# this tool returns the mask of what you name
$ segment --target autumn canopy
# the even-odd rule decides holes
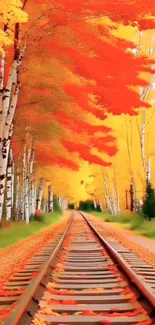
[[[35,212],[37,200],[37,209],[41,207],[42,195],[47,196],[45,184],[48,184],[49,190],[73,203],[90,198],[106,203],[108,208],[116,212],[115,204],[111,203],[112,197],[118,204],[119,196],[124,205],[124,194],[131,181],[139,199],[144,193],[144,187],[145,179],[151,171],[149,164],[151,153],[144,148],[146,134],[144,127],[147,112],[152,116],[152,102],[147,98],[150,93],[154,76],[154,44],[152,36],[155,28],[155,8],[153,0],[144,1],[140,0],[125,1],[93,0],[60,0],[56,1],[42,0],[0,0],[0,49],[1,53],[0,96],[0,220],[5,210],[9,221],[13,209],[16,220],[20,216],[28,222],[30,216]],[[139,166],[135,168],[133,160],[134,142],[138,148],[138,155]],[[122,166],[122,159],[124,164],[124,173],[121,178]],[[145,44],[145,39],[150,37],[150,43]],[[141,118],[143,122],[140,127]],[[120,193],[118,187],[120,183]]]

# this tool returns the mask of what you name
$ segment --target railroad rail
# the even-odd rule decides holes
[[[12,276],[5,285],[3,290],[3,294],[0,295],[0,325],[1,325],[1,320],[2,316],[6,316],[9,311],[14,309],[23,293],[27,293],[26,289],[33,287],[39,277],[39,276],[50,262],[52,258],[63,242],[65,235],[69,228],[72,220],[72,216],[63,226],[54,233],[50,241],[37,253],[33,257],[29,262],[25,264],[24,268],[13,275]]]
[[[17,305],[3,325],[29,325],[27,324],[42,325],[48,324],[57,325],[76,325],[123,324],[121,325],[135,324],[144,325],[155,324],[155,297],[153,275],[155,275],[155,270],[151,270],[151,274],[145,276],[145,280],[151,280],[152,287],[135,271],[131,263],[136,263],[135,256],[126,256],[126,261],[123,256],[129,252],[125,247],[119,247],[119,243],[114,242],[116,249],[104,238],[90,221],[87,215],[73,212],[73,217],[64,234],[50,258],[43,266],[35,280],[32,280],[20,299]],[[140,268],[143,267],[143,261],[138,262]],[[148,266],[147,272],[149,273],[150,267]]]

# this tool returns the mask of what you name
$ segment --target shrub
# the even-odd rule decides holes
[[[53,201],[53,209],[54,211],[61,212],[61,206],[60,208],[58,197],[55,195],[54,194]]]
[[[40,214],[41,215],[35,214],[34,216],[34,220],[38,222],[44,222],[44,216]]]
[[[143,224],[145,220],[143,216],[139,214],[135,214],[137,215],[133,215],[131,219],[131,224],[130,229],[133,230],[140,229]]]
[[[152,189],[152,185],[151,183],[147,181],[146,186],[146,192],[145,199],[143,204],[142,211],[144,215],[144,217],[150,220],[153,218],[155,218],[155,192],[153,188]]]
[[[68,207],[69,209],[73,210],[74,208],[74,204],[69,204]]]
[[[87,201],[83,202],[81,201],[80,203],[79,210],[83,211],[90,212],[94,210],[94,202],[92,201]]]
[[[144,220],[144,221],[141,227],[141,234],[148,237],[153,238],[155,238],[155,219],[153,219],[149,221],[148,220]]]

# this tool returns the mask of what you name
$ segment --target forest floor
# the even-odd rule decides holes
[[[14,244],[19,241],[35,234],[39,232],[45,228],[54,224],[62,218],[62,214],[59,212],[52,212],[54,213],[49,213],[42,216],[39,216],[38,220],[34,220],[32,221],[27,225],[24,223],[13,223],[8,227],[1,230],[0,231],[0,249],[3,248],[7,247]]]

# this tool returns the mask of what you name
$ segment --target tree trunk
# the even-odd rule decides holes
[[[3,102],[2,98],[3,100],[4,85],[4,81],[5,65],[5,54],[4,51],[1,55],[1,59],[0,74],[0,129],[1,127],[1,121],[3,118]]]
[[[130,211],[133,212],[134,208],[134,197],[133,184],[130,184]]]
[[[44,215],[46,213],[47,203],[45,199],[43,201],[43,208],[42,211]]]
[[[14,203],[14,180],[15,174],[14,176],[15,172],[15,168],[14,164],[13,153],[12,148],[10,148],[10,153],[12,161],[12,200],[11,198],[12,206],[12,213],[13,215]]]
[[[16,185],[15,200],[15,220],[19,220],[20,210],[21,204],[21,200],[20,195],[21,197],[20,188],[20,157],[18,157],[17,163],[16,178]]]
[[[33,181],[32,186],[32,214],[34,215],[36,211],[36,207],[37,193],[36,185]]]
[[[41,210],[41,206],[43,194],[44,184],[44,179],[42,178],[41,177],[38,191],[37,200],[37,210]]]
[[[114,182],[113,180],[112,192],[113,204],[113,210],[115,217],[118,213],[117,212],[117,200],[115,187]]]
[[[10,70],[7,84],[5,88],[2,92],[3,95],[1,104],[3,105],[0,109],[1,114],[0,115],[0,222],[2,218],[4,200],[4,196],[5,184],[7,168],[8,158],[10,147],[10,142],[12,137],[13,127],[12,122],[13,124],[13,119],[18,100],[19,92],[18,71],[18,67],[21,65],[25,49],[25,46],[21,52],[15,45],[14,61]],[[1,72],[0,83],[1,83],[0,87],[4,86],[5,61],[4,55],[1,62]],[[18,43],[18,40],[15,41]]]
[[[24,180],[24,212],[25,220],[28,225],[29,221],[29,216],[30,218],[29,209],[29,191],[28,174],[28,165],[27,167],[28,162],[26,158],[26,146],[24,146],[23,160],[23,164]]]
[[[111,213],[113,216],[114,212],[113,214],[113,209],[112,205],[109,191],[108,187],[108,183],[107,176],[104,180],[105,195],[106,200],[108,208],[108,209]]]
[[[145,153],[145,132],[146,116],[146,109],[144,109],[142,115],[142,119],[141,134],[141,149],[142,161],[144,169],[145,175],[146,173],[146,168]]]
[[[8,114],[8,115],[6,118],[4,130],[2,138],[1,147],[0,167],[0,219],[1,221],[3,211],[4,195],[5,187],[5,183],[7,168],[8,159],[10,147],[10,143],[12,136],[13,131],[13,127],[12,122],[15,110],[17,103],[19,91],[19,87],[16,87]]]
[[[104,211],[102,203],[101,199],[100,201],[99,199],[99,203],[101,211],[104,212]]]
[[[7,171],[6,184],[6,219],[7,221],[11,221],[12,213],[12,162],[13,164],[11,153],[10,151],[9,155]]]
[[[151,157],[148,158],[147,172],[147,178],[148,182],[151,182]]]
[[[125,194],[126,202],[126,208],[128,211],[129,206],[128,205],[128,190],[125,190]]]
[[[94,202],[94,208],[96,209],[97,208],[97,204],[95,198],[93,202]]]
[[[53,210],[53,192],[51,184],[49,187],[48,185],[48,212],[52,212]]]

